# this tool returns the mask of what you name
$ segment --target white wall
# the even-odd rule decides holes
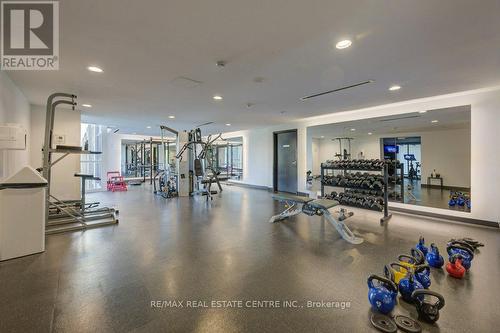
[[[366,159],[370,159],[381,158],[381,138],[400,137],[408,137],[417,136],[421,137],[421,159],[422,167],[421,171],[422,179],[422,184],[427,184],[427,178],[434,169],[443,176],[445,186],[464,187],[470,187],[471,171],[470,173],[471,151],[471,136],[470,128],[465,128],[461,129],[446,129],[415,132],[399,133],[383,133],[370,136],[357,137],[352,141],[351,152],[354,158],[359,158],[359,153],[362,152]],[[329,160],[334,159],[334,154],[339,151],[339,147],[338,142],[327,138],[323,139],[319,139],[319,156],[316,157],[313,152],[313,159],[316,158],[323,162]]]
[[[313,175],[319,175],[321,171],[320,170],[322,161],[326,161],[320,158],[321,154],[320,151],[321,143],[321,139],[314,138],[311,140],[312,160],[312,166],[311,170]]]
[[[474,148],[471,153],[471,188],[473,205],[471,214],[441,209],[401,204],[396,204],[408,209],[423,210],[436,213],[460,216],[498,222],[500,218],[500,205],[498,205],[498,190],[500,186],[499,174],[500,166],[500,154],[496,154],[495,148],[500,146],[500,87],[489,88],[419,99],[357,110],[335,113],[327,115],[302,119],[282,126],[227,133],[224,137],[235,137],[242,136],[244,141],[244,163],[245,169],[243,182],[254,185],[272,187],[272,136],[274,131],[297,128],[298,132],[299,157],[298,162],[298,177],[299,191],[306,192],[306,171],[312,167],[312,154],[307,145],[311,146],[311,139],[306,136],[307,127],[312,126],[385,116],[417,112],[423,110],[428,110],[465,105],[471,105],[471,144]]]
[[[434,169],[443,176],[443,181],[446,186],[465,187],[470,187],[471,175],[470,162],[471,164],[471,148],[470,129],[456,129],[458,130],[438,131],[428,132],[422,133],[422,146],[421,150],[422,158],[422,183],[427,185],[427,178],[432,173]]]
[[[74,174],[80,171],[80,155],[68,155],[52,168],[51,181],[51,194],[62,200],[72,200],[80,199],[80,178],[74,177]],[[55,111],[54,134],[61,135],[65,135],[65,145],[69,145],[80,146],[81,128],[81,112],[59,108]],[[30,162],[33,168],[37,168],[42,166],[42,150],[44,142],[46,113],[45,106],[31,105],[31,153]],[[52,158],[53,161],[62,155],[54,154]]]
[[[15,123],[20,124],[27,130],[28,134],[27,142],[29,143],[30,137],[30,109],[29,102],[23,94],[11,80],[3,71],[0,71],[0,123]],[[28,146],[27,149],[23,151],[0,151],[0,179],[9,177],[25,166],[29,164],[30,154],[30,149]]]

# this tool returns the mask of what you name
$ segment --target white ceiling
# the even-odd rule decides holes
[[[77,93],[79,103],[91,103],[93,108],[83,110],[85,121],[120,127],[122,133],[158,134],[157,124],[165,124],[178,129],[186,129],[209,120],[216,123],[204,128],[205,132],[235,130],[282,123],[299,118],[500,84],[500,0],[441,0],[437,1],[351,0],[342,1],[324,0],[210,0],[184,1],[162,0],[139,1],[121,0],[61,0],[60,5],[61,16],[60,71],[23,71],[8,73],[33,104],[44,104],[47,96],[54,91]],[[370,79],[376,83],[302,102],[301,97]],[[346,37],[353,39],[352,48],[337,50],[334,42]],[[187,87],[178,77],[185,77],[203,82],[195,87]],[[87,65],[96,65],[105,69],[102,75],[86,71]],[[393,83],[404,87],[395,93],[386,89]],[[222,70],[214,64],[220,59],[228,62]],[[214,94],[221,94],[225,100],[217,102],[211,99]],[[167,115],[176,115],[174,122]]]
[[[414,113],[382,117],[353,121],[315,126],[308,128],[307,134],[313,138],[323,138],[350,137],[354,138],[363,137],[367,137],[371,132],[373,136],[382,135],[386,135],[402,133],[413,133],[442,130],[470,128],[471,109],[470,105],[461,106],[432,110],[428,110],[424,113]]]

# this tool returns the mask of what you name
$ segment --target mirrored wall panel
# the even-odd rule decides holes
[[[474,200],[470,196],[471,171],[470,106],[460,106],[434,110],[424,110],[415,113],[376,118],[342,123],[326,124],[307,128],[309,157],[308,187],[312,191],[321,191],[321,165],[328,162],[341,161],[350,161],[355,165],[365,165],[369,160],[382,159],[388,161],[388,186],[389,200],[409,204],[470,212]],[[345,180],[340,185],[335,180],[334,185],[323,186],[326,194],[345,191]],[[370,172],[359,170],[347,177],[370,176]],[[371,185],[359,182],[359,188],[368,190]]]

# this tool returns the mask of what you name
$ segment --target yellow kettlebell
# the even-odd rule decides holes
[[[399,263],[393,263],[386,265],[384,268],[384,274],[386,278],[398,284],[401,279],[407,276],[408,272],[412,270],[411,269]]]
[[[421,251],[415,248],[411,248],[411,255],[402,254],[398,256],[399,263],[404,266],[414,271],[417,267],[423,264],[425,264],[425,257]]]

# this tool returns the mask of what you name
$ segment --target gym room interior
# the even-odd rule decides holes
[[[496,332],[500,324],[499,284],[500,272],[500,153],[500,0],[439,0],[269,1],[90,0],[30,1],[1,1],[0,140],[0,332]]]

